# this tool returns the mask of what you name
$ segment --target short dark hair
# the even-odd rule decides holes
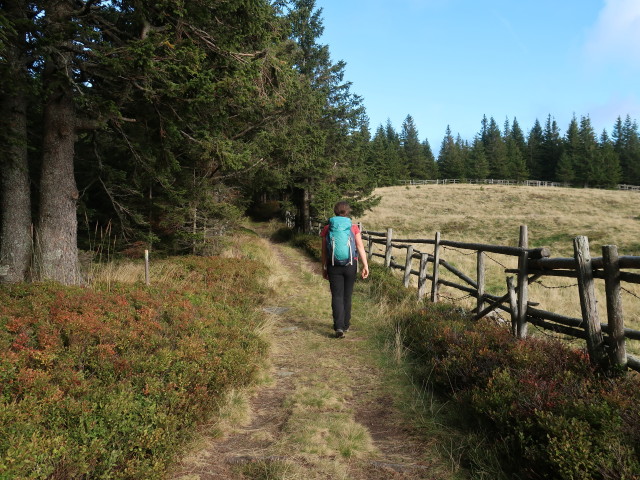
[[[348,216],[351,212],[351,208],[349,204],[345,201],[340,201],[336,203],[334,207],[334,211],[335,215],[340,216]]]

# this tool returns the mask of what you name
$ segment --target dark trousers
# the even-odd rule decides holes
[[[340,266],[336,266],[328,265],[327,271],[329,279],[332,298],[332,307],[334,330],[345,330],[349,328],[350,324],[351,315],[352,295],[357,273],[357,265],[354,261],[354,265]]]

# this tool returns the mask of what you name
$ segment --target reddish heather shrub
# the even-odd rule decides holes
[[[5,286],[0,291],[0,478],[160,478],[177,445],[185,439],[192,425],[210,415],[225,390],[246,384],[254,378],[266,351],[266,344],[253,333],[262,316],[255,308],[267,293],[262,281],[267,270],[255,262],[240,259],[186,258],[178,261],[185,282],[171,285],[111,285],[110,292],[45,284]]]
[[[619,377],[606,375],[592,368],[584,351],[569,348],[565,343],[550,338],[532,337],[523,342],[511,336],[508,327],[487,319],[475,322],[466,319],[450,306],[434,305],[420,311],[403,320],[408,346],[419,360],[417,373],[464,406],[476,426],[495,440],[495,448],[502,449],[507,473],[518,478],[607,479],[640,479],[640,382],[635,374]]]

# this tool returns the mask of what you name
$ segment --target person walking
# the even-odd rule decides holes
[[[358,263],[362,262],[361,278],[366,279],[369,274],[368,263],[359,227],[352,224],[349,216],[352,210],[346,201],[340,201],[334,205],[335,217],[332,217],[322,231],[322,255],[323,277],[329,281],[332,299],[333,326],[336,338],[342,338],[350,328],[352,295],[358,269]]]

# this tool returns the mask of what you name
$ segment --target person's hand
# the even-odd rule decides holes
[[[326,281],[327,280],[329,279],[328,274],[328,273],[327,269],[323,267],[323,277]]]
[[[362,277],[362,279],[366,279],[369,275],[369,269],[368,265],[364,265],[361,273]]]

